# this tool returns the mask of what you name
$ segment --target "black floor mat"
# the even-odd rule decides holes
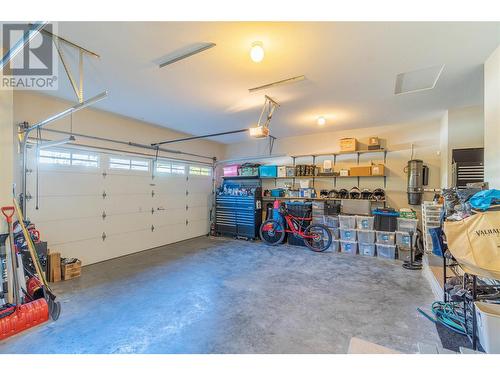
[[[470,341],[467,336],[463,335],[457,333],[452,331],[441,324],[436,323],[436,328],[442,344],[443,348],[457,352],[460,352],[459,348],[462,347],[472,349],[472,345]],[[478,346],[477,351],[483,351],[478,341]]]

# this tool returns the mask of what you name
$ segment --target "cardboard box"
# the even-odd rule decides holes
[[[81,265],[82,265],[80,260],[77,261],[77,262],[69,264],[62,264],[61,267],[61,271],[63,280],[67,280],[82,276],[81,275]]]
[[[345,169],[341,169],[339,172],[339,176],[345,177],[349,176],[350,172],[350,171]]]
[[[385,166],[382,164],[373,164],[371,167],[371,175],[376,176],[384,176],[385,174]]]
[[[47,264],[47,270],[46,274],[49,282],[57,282],[61,281],[61,254],[58,252],[49,251],[48,255]]]
[[[350,176],[371,176],[372,174],[372,167],[370,166],[356,166],[350,168]]]
[[[340,151],[343,152],[350,152],[357,151],[358,147],[358,143],[356,138],[342,138],[344,139],[340,139]]]

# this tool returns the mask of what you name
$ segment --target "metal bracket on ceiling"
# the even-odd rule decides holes
[[[53,41],[55,47],[62,63],[67,76],[76,95],[79,103],[82,103],[84,100],[84,87],[83,83],[84,79],[84,70],[83,72],[84,58],[83,60],[84,55],[88,55],[96,58],[100,58],[99,55],[80,46],[61,37],[46,30],[42,29],[41,32],[51,37]],[[68,46],[78,51],[79,56],[78,73],[78,85],[76,82],[75,78],[74,78],[70,68],[67,63],[65,56],[62,49],[62,45]]]
[[[265,95],[265,102],[262,109],[258,122],[257,126],[262,126],[266,128],[268,128],[275,109],[279,107],[280,105],[279,103],[267,95]],[[265,115],[265,120],[263,124],[262,122],[263,118]]]

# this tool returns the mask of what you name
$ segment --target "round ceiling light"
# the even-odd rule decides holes
[[[317,124],[320,126],[324,126],[326,124],[326,120],[325,117],[321,116],[317,118]]]
[[[263,60],[264,56],[264,49],[262,43],[263,42],[254,42],[251,47],[250,56],[253,62],[259,63]]]

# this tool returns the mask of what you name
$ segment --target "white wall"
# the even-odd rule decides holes
[[[490,183],[490,188],[500,189],[500,47],[498,47],[486,61],[484,67],[484,116],[485,124],[484,128],[485,166],[485,180]]]
[[[449,114],[447,110],[443,115],[440,121],[440,157],[441,155],[440,164],[440,171],[441,175],[440,184],[441,187],[448,187],[449,165],[449,142],[448,138],[449,130],[448,131],[449,123]]]
[[[12,118],[12,104],[13,98],[12,91],[4,90],[0,90],[0,206],[12,205],[13,164],[14,146],[14,128]],[[0,233],[3,233],[7,231],[7,227],[3,215],[0,216]],[[0,79],[2,78],[0,73]]]
[[[406,192],[406,175],[404,171],[407,161],[411,159],[411,144],[414,144],[414,158],[421,159],[430,167],[430,188],[440,188],[440,158],[438,154],[440,147],[440,121],[434,121],[426,122],[412,123],[339,131],[334,131],[304,136],[283,138],[276,140],[273,154],[286,154],[290,155],[299,154],[335,152],[339,150],[339,139],[346,137],[356,137],[361,142],[365,144],[369,136],[378,136],[386,141],[384,145],[389,151],[387,158],[387,183],[388,205],[398,208],[408,206]],[[226,159],[250,156],[256,156],[268,153],[268,140],[253,140],[246,142],[228,145],[226,152]],[[383,187],[383,179],[361,179],[360,188],[370,188]],[[369,154],[361,156],[360,165],[368,165],[370,161],[381,162],[382,154]],[[337,158],[337,169],[342,165],[351,166],[356,164],[355,157],[344,155]],[[357,183],[356,179],[338,179],[337,188],[351,188]],[[316,188],[333,188],[333,182],[327,181],[321,181],[316,184]],[[291,159],[287,158],[283,160],[266,160],[264,164],[283,163],[291,164]],[[299,159],[296,163],[311,163],[310,159]],[[431,199],[433,194],[426,194],[425,199]],[[318,159],[318,163],[322,163],[323,159]],[[360,146],[366,148],[366,144]]]
[[[452,150],[463,148],[480,148],[484,147],[484,113],[483,106],[471,106],[467,107],[449,109],[447,112],[448,124],[447,129],[448,133],[446,137],[447,143],[447,153],[446,160],[443,155],[442,162],[447,161],[446,168],[441,170],[442,174],[446,174],[446,180],[447,184],[443,184],[442,187],[450,186],[452,182]]]

